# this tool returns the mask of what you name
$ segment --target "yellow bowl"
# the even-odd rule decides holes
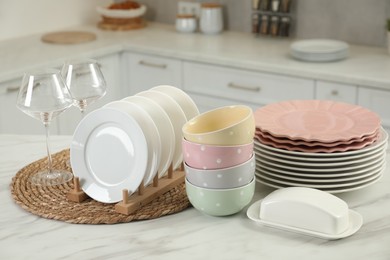
[[[255,123],[253,113],[250,107],[242,105],[236,105],[234,106],[227,106],[208,111],[193,118],[184,125],[182,129],[183,135],[186,140],[197,143],[216,145],[237,145],[251,143],[253,140],[255,129]]]

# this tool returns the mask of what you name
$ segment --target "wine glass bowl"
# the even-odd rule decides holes
[[[30,181],[35,185],[40,185],[44,186],[57,185],[64,183],[72,179],[73,175],[69,172],[63,170],[53,169],[51,155],[49,145],[49,127],[52,120],[72,105],[73,100],[69,91],[63,79],[59,70],[51,69],[47,69],[43,70],[38,70],[27,73],[24,74],[17,98],[16,107],[28,115],[40,121],[44,124],[46,132],[46,143],[48,162],[47,169],[43,170],[32,175]]]
[[[106,94],[106,82],[100,68],[100,66],[96,60],[90,59],[75,59],[66,61],[63,66],[61,72],[71,93],[73,98],[73,102],[74,106],[78,107],[83,115],[85,110],[88,105],[94,102],[102,97]]]

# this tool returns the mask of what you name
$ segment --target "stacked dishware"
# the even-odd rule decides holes
[[[381,178],[386,165],[385,160],[388,136],[381,126],[379,116],[373,112],[360,106],[333,101],[317,100],[296,100],[274,103],[258,109],[254,113],[256,125],[254,148],[256,156],[256,177],[257,181],[271,187],[278,188],[293,186],[316,188],[332,193],[346,192],[363,188],[376,182]]]
[[[349,46],[346,42],[329,39],[311,39],[307,40],[302,40],[296,41],[290,45],[290,53],[295,59],[312,62],[326,62],[335,61],[347,58],[349,54]]]
[[[253,152],[253,140],[255,128],[253,112],[249,107],[241,105],[237,105],[218,108],[204,113],[197,116],[188,121],[182,128],[184,138],[182,141],[184,163],[186,178],[186,191],[191,204],[197,209],[208,215],[219,216],[230,215],[238,212],[250,202],[254,194],[255,182],[254,174],[255,170],[255,156]]]
[[[91,112],[85,116],[76,128],[70,149],[70,160],[74,176],[79,177],[81,189],[92,199],[105,203],[115,203],[122,200],[122,192],[125,188],[131,195],[141,186],[147,186],[152,183],[155,177],[161,178],[167,173],[168,169],[172,164],[173,170],[179,168],[182,162],[182,153],[181,146],[182,134],[181,129],[188,120],[199,114],[198,108],[190,97],[180,89],[166,85],[155,87],[149,90],[109,103],[102,107]]]

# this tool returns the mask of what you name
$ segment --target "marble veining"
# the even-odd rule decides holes
[[[355,235],[341,240],[329,241],[257,225],[247,218],[244,210],[235,215],[226,217],[213,217],[205,215],[193,208],[187,209],[179,213],[151,220],[111,225],[80,225],[45,219],[28,213],[13,202],[10,193],[9,185],[12,178],[19,169],[32,162],[45,156],[44,135],[0,135],[0,221],[0,259],[204,259],[350,259],[390,259],[390,188],[390,169],[387,168],[382,179],[377,183],[364,189],[337,195],[348,203],[349,207],[360,213],[364,220],[363,226]],[[51,136],[53,153],[69,147],[71,140],[71,136]],[[269,194],[273,189],[257,184],[253,202]],[[390,162],[389,152],[386,159]]]

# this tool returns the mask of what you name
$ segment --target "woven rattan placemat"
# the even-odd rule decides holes
[[[73,202],[67,200],[66,196],[69,190],[73,189],[73,182],[55,186],[38,186],[32,185],[29,181],[29,176],[40,170],[45,168],[47,164],[47,159],[43,158],[30,164],[19,170],[12,180],[10,187],[12,196],[16,203],[26,210],[31,213],[45,218],[80,224],[108,224],[123,223],[138,220],[144,220],[151,219],[179,212],[187,208],[190,204],[186,195],[185,184],[181,184],[155,199],[135,212],[129,215],[124,215],[116,212],[114,208],[115,204],[109,204],[101,203],[89,198],[81,203]],[[64,169],[71,170],[66,163],[69,158],[69,149],[66,149],[53,155],[53,167],[59,169]]]

